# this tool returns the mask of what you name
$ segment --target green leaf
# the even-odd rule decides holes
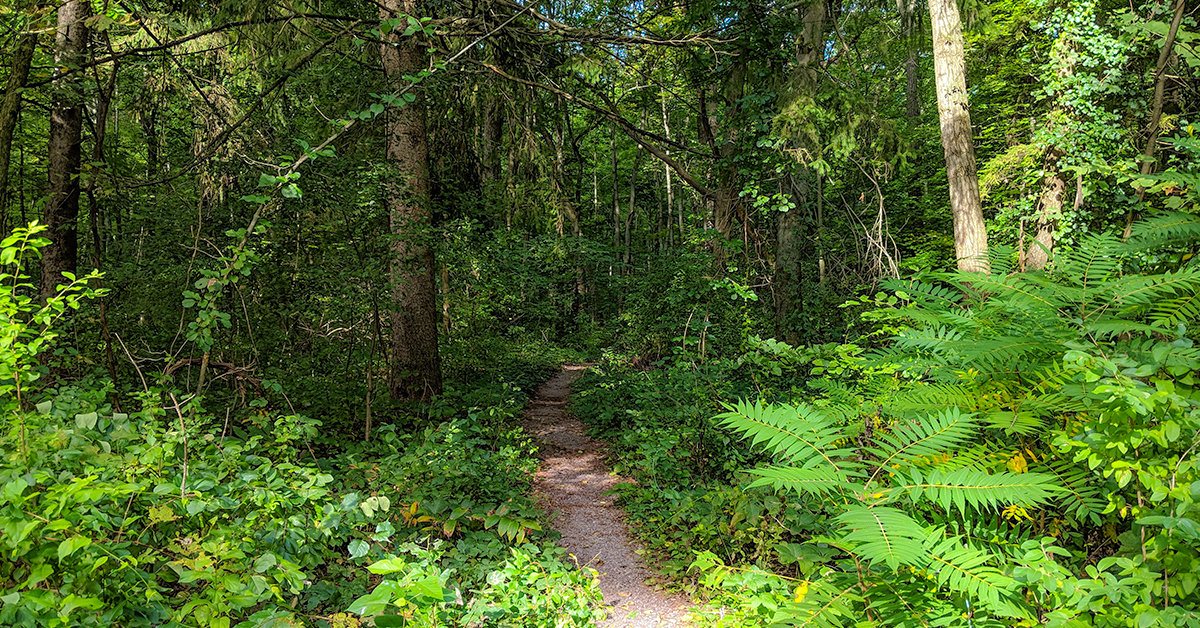
[[[46,415],[50,414],[53,405],[53,401],[49,400],[36,404],[35,408],[40,415]]]
[[[272,553],[267,552],[256,559],[254,565],[254,571],[257,573],[263,573],[270,569],[278,564],[278,558]]]
[[[64,540],[59,545],[57,551],[58,560],[61,561],[72,554],[76,551],[85,547],[91,544],[91,540],[82,536],[75,536]]]
[[[378,628],[387,628],[396,627],[401,628],[405,626],[407,621],[404,617],[395,615],[378,615],[374,617],[374,625]]]
[[[356,538],[350,542],[348,546],[350,557],[356,559],[366,555],[369,550],[369,545],[365,542]]]
[[[886,507],[869,507],[853,505],[835,519],[845,532],[843,540],[855,544],[853,551],[874,563],[882,562],[895,571],[900,565],[921,566],[926,562],[926,551],[923,544],[928,534],[917,522],[900,510]]]
[[[408,569],[408,565],[403,559],[394,557],[375,562],[368,567],[368,571],[372,573],[384,575],[405,571]]]
[[[78,414],[75,417],[75,422],[77,427],[81,429],[93,429],[97,425],[98,417],[98,413],[94,412],[88,412],[90,413]]]
[[[948,511],[955,507],[966,515],[968,505],[974,510],[995,509],[1008,504],[1029,505],[1045,502],[1060,490],[1054,483],[1054,476],[1038,473],[1018,473],[1004,472],[990,473],[967,467],[949,471],[935,469],[926,474],[916,467],[897,474],[904,479],[888,492],[909,495],[914,502],[928,500]]]

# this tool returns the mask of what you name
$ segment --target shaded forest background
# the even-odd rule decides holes
[[[1129,486],[1128,455],[1151,436],[1094,443],[1113,458],[1075,457],[1064,442],[1081,433],[1094,400],[1030,410],[1011,399],[1048,392],[1025,372],[1095,349],[1117,375],[1172,398],[1137,414],[1161,431],[1167,406],[1184,415],[1162,446],[1172,496],[1190,467],[1192,356],[1121,363],[1104,343],[1159,342],[1191,351],[1194,270],[1200,55],[1196,7],[1183,1],[985,0],[623,3],[395,0],[372,2],[18,2],[0,8],[0,229],[5,235],[5,372],[5,534],[11,556],[0,568],[1,619],[14,625],[227,625],[250,619],[338,626],[391,609],[402,622],[473,622],[508,616],[589,622],[595,591],[562,561],[520,488],[532,462],[512,422],[531,387],[561,361],[600,361],[578,411],[611,440],[642,485],[627,497],[637,520],[684,498],[645,490],[650,476],[756,513],[779,509],[777,528],[735,536],[738,549],[699,560],[708,584],[688,568],[716,538],[690,539],[685,553],[651,542],[664,569],[754,621],[774,621],[782,599],[801,605],[821,566],[861,555],[886,577],[857,574],[855,601],[812,587],[868,622],[894,624],[868,589],[928,567],[927,557],[877,556],[833,543],[800,549],[844,515],[784,524],[785,501],[750,507],[731,494],[738,470],[784,456],[738,445],[736,420],[711,418],[738,398],[867,407],[857,419],[830,411],[863,448],[885,427],[898,382],[1003,381],[1014,422],[989,441],[989,465],[1016,474],[1054,454],[1094,471],[1095,504],[1037,520],[1036,533],[1071,528],[1076,578],[1104,557],[1148,555],[1145,526],[1164,525],[1160,551],[1195,556],[1196,531],[1173,533],[1187,508],[1151,506],[1152,482]],[[989,587],[939,580],[920,622],[971,615],[970,599],[1001,616],[1051,624],[1061,590],[1019,596],[1010,585],[982,578]],[[1147,608],[1193,624],[1195,579],[1171,585],[1192,563],[1165,557],[1104,612],[1141,625]],[[472,543],[452,549],[413,545],[405,562],[362,571],[397,555],[389,539],[405,526]],[[1047,332],[1043,348],[939,353],[937,342],[1033,337]],[[569,592],[552,604],[512,583],[537,570]],[[728,587],[726,564],[756,564],[765,578],[752,593]],[[959,290],[935,316],[914,284]],[[243,498],[268,473],[295,474],[289,482]],[[1116,316],[1090,290],[1132,308],[1094,328],[1090,316]],[[1009,563],[958,556],[965,571],[986,564],[1011,579]],[[1031,306],[1020,296],[1068,283],[1082,292],[1041,296]],[[1089,282],[1109,279],[1154,275],[1153,288]],[[42,511],[51,497],[73,504],[74,519]],[[129,544],[130,507],[152,536]],[[879,358],[870,352],[917,347],[934,355]],[[369,593],[381,574],[403,576],[389,593]],[[1006,510],[996,530],[1038,519]],[[279,551],[300,516],[311,529]],[[1045,498],[1012,494],[1008,502],[1031,509]],[[106,570],[146,597],[104,584]],[[61,536],[66,528],[91,530],[86,544]],[[234,551],[237,528],[259,535]],[[86,568],[57,567],[90,551]],[[347,551],[360,565],[329,562]],[[199,603],[169,601],[183,590]]]

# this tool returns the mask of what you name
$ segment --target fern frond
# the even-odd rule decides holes
[[[876,433],[876,439],[884,446],[867,449],[882,461],[877,465],[881,468],[887,468],[894,462],[907,462],[914,459],[941,453],[969,440],[975,433],[974,417],[956,408],[952,408],[932,416],[920,417],[894,424],[890,432]]]
[[[895,338],[895,345],[900,348],[938,352],[951,347],[964,336],[962,332],[942,327],[935,328],[907,329]]]
[[[883,563],[895,571],[900,565],[922,566],[927,558],[924,544],[927,534],[919,523],[898,509],[886,507],[871,507],[852,505],[836,518],[844,533],[843,540],[854,544],[853,552],[873,563]]]
[[[908,495],[915,503],[925,499],[948,511],[955,507],[964,515],[968,513],[967,506],[976,511],[988,509],[994,510],[1005,504],[1028,505],[1045,502],[1059,490],[1052,476],[1036,473],[1015,473],[1005,472],[989,473],[977,469],[967,468],[948,471],[937,469],[925,473],[915,466],[896,473],[902,479],[884,492],[894,500],[901,495]]]
[[[972,547],[964,542],[962,537],[952,536],[940,542],[928,552],[929,559],[928,570],[935,574],[938,585],[945,587],[970,599],[984,602],[989,610],[1007,617],[1024,617],[1025,614],[1013,600],[1018,585],[1015,581],[990,564],[995,562],[996,557],[989,553]]]
[[[1181,323],[1187,324],[1200,319],[1200,291],[1193,291],[1192,293],[1173,299],[1169,299],[1152,306],[1152,312],[1150,318],[1156,326],[1168,329],[1172,329],[1177,325]]]
[[[1025,410],[996,410],[986,414],[985,418],[989,427],[1003,430],[1006,434],[1022,436],[1032,434],[1044,429],[1045,425],[1044,417],[1036,412]]]
[[[1081,520],[1090,519],[1096,524],[1100,523],[1099,515],[1107,505],[1106,500],[1102,498],[1100,489],[1092,485],[1095,478],[1090,470],[1085,466],[1077,465],[1068,460],[1057,460],[1045,465],[1038,465],[1038,469],[1054,477],[1062,493],[1056,500],[1061,511]]]
[[[1082,238],[1078,247],[1073,248],[1058,258],[1056,277],[1068,285],[1078,286],[1087,288],[1112,278],[1120,269],[1120,259],[1116,254],[1121,245],[1120,241],[1113,233],[1090,234]]]
[[[791,465],[803,468],[809,468],[819,464],[826,464],[832,467],[840,466],[833,457],[848,454],[849,450],[833,449],[834,444],[845,437],[843,430],[835,425],[825,414],[804,403],[794,405],[778,404],[764,405],[759,401],[752,404],[741,399],[730,411],[715,417],[723,426],[745,434],[755,444],[762,444],[769,450],[784,457]]]
[[[1057,347],[1041,338],[1028,336],[998,336],[986,339],[975,339],[968,343],[963,343],[957,348],[967,364],[975,364],[985,368],[1021,359],[1028,362],[1030,356],[1045,355],[1054,351]]]
[[[969,411],[975,411],[979,400],[978,391],[973,388],[959,384],[919,383],[887,396],[884,406],[896,413],[901,413],[941,411],[957,408]]]
[[[958,304],[962,297],[962,291],[945,283],[932,283],[914,279],[906,280],[889,278],[880,283],[885,290],[901,293],[897,296],[926,307],[949,308]]]
[[[1200,290],[1200,269],[1192,268],[1184,268],[1174,272],[1164,272],[1159,274],[1130,276],[1110,283],[1111,289],[1111,301],[1125,305],[1152,304],[1174,297],[1185,296]],[[1103,313],[1104,309],[1098,311]]]
[[[1200,215],[1177,212],[1165,212],[1145,218],[1134,224],[1131,230],[1131,235],[1122,249],[1124,253],[1134,253],[1170,245],[1193,243],[1200,240]]]
[[[863,601],[858,594],[861,585],[855,580],[835,586],[820,580],[810,582],[803,600],[798,603],[788,603],[778,610],[772,619],[771,626],[788,626],[798,628],[842,628],[848,625],[856,625],[860,616],[854,605]]]
[[[777,491],[786,490],[799,494],[824,495],[859,489],[838,467],[823,466],[807,469],[785,466],[770,466],[747,471],[760,477],[749,485],[751,487],[770,486]]]

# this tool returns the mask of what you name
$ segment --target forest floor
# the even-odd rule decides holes
[[[607,494],[622,478],[615,477],[604,462],[605,444],[587,436],[583,423],[566,411],[572,382],[584,372],[585,366],[567,366],[540,387],[522,422],[523,427],[537,442],[541,464],[533,485],[534,493],[554,515],[554,527],[563,535],[559,543],[574,555],[580,566],[596,569],[605,604],[610,607],[609,619],[601,625],[611,628],[652,628],[688,625],[688,599],[652,587],[645,582],[652,575],[635,552],[637,547],[628,534],[623,511],[613,503],[613,497]]]

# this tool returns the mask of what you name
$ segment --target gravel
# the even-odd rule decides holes
[[[604,462],[604,444],[587,436],[582,423],[565,410],[571,384],[587,367],[568,366],[541,386],[522,423],[525,429],[537,441],[541,464],[534,481],[533,491],[554,515],[554,527],[563,535],[559,543],[570,551],[580,566],[596,569],[605,604],[610,607],[608,620],[598,625],[610,628],[648,628],[688,626],[688,599],[670,594],[645,584],[651,575],[635,552],[638,546],[630,539],[622,510],[613,504],[613,497],[605,493],[627,479],[615,477]]]

